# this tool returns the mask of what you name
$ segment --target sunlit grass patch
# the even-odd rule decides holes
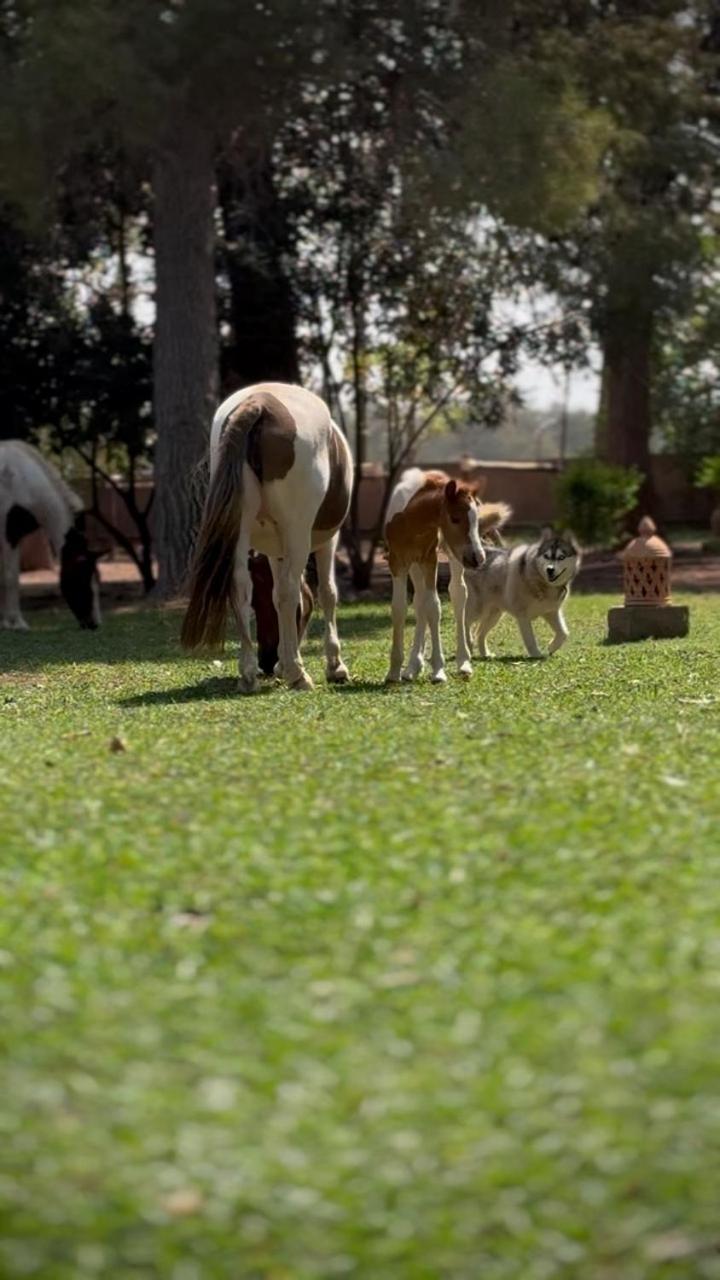
[[[307,649],[317,692],[298,696],[272,684],[256,699],[236,696],[232,658],[187,660],[177,648],[178,614],[124,612],[95,634],[79,633],[63,614],[35,615],[30,635],[0,634],[0,956],[4,1084],[0,1106],[0,1184],[4,1206],[0,1272],[11,1277],[201,1280],[307,1280],[348,1275],[370,1280],[634,1280],[720,1276],[717,1230],[720,830],[720,600],[693,598],[688,640],[607,648],[603,643],[608,597],[571,600],[568,647],[548,663],[525,662],[512,624],[498,628],[498,662],[478,666],[470,683],[383,688],[389,645],[388,606],[343,608],[339,624],[355,683],[346,689],[323,686],[321,631],[315,622]]]

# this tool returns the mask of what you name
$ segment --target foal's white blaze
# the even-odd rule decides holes
[[[481,539],[479,529],[479,512],[477,507],[474,503],[469,509],[468,518],[468,529],[470,545],[478,561],[479,566],[484,565],[486,558],[486,554]]]

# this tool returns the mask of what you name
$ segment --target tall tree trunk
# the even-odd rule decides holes
[[[218,393],[218,350],[214,265],[216,200],[213,138],[207,129],[187,112],[175,116],[156,161],[154,176],[154,234],[156,285],[156,322],[154,356],[154,408],[157,439],[155,464],[157,492],[156,542],[159,565],[158,595],[167,599],[183,588],[200,506],[198,467],[206,450],[209,428]]]
[[[361,248],[356,248],[348,273],[348,289],[352,322],[352,381],[353,387],[355,472],[346,541],[351,565],[353,586],[357,589],[366,589],[370,584],[373,560],[363,556],[359,497],[367,451],[367,414],[368,408],[366,354],[366,311],[363,266],[360,256]]]
[[[226,173],[220,187],[220,199],[225,237],[225,261],[230,289],[228,313],[232,337],[221,353],[222,388],[227,393],[238,387],[265,380],[298,382],[300,378],[294,297],[285,267],[286,256],[292,251],[292,240],[283,209],[275,189],[270,156],[263,152],[243,179],[233,172]]]
[[[641,315],[616,312],[608,318],[603,344],[603,366],[601,404],[596,442],[598,455],[607,461],[627,467],[635,466],[642,472],[644,479],[637,505],[647,512],[654,505],[654,495],[650,471],[650,439],[652,427],[651,395],[653,322],[651,313]]]
[[[606,335],[603,353],[604,357],[605,401],[604,407],[605,421],[602,445],[604,455],[608,461],[627,466],[635,465],[646,472],[649,466],[649,442],[651,427],[651,326],[648,321],[642,328],[633,328],[621,322]]]

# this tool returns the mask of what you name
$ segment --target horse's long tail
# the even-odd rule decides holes
[[[242,489],[243,469],[246,459],[248,434],[263,412],[262,406],[252,398],[243,402],[229,415],[222,432],[213,476],[207,496],[190,574],[190,597],[181,632],[181,643],[185,649],[194,649],[204,645],[213,647],[222,645],[225,634],[228,607],[233,595],[236,551],[242,521]]]

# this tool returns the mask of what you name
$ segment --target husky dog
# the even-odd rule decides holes
[[[465,573],[468,593],[466,616],[470,637],[476,639],[480,657],[487,658],[492,656],[487,647],[486,638],[505,611],[515,618],[529,656],[539,658],[543,656],[534,634],[532,625],[533,619],[544,618],[554,632],[548,653],[555,653],[565,642],[569,633],[561,610],[580,565],[580,550],[571,533],[558,533],[547,527],[542,530],[539,542],[508,548],[486,548],[486,565],[475,571]]]

